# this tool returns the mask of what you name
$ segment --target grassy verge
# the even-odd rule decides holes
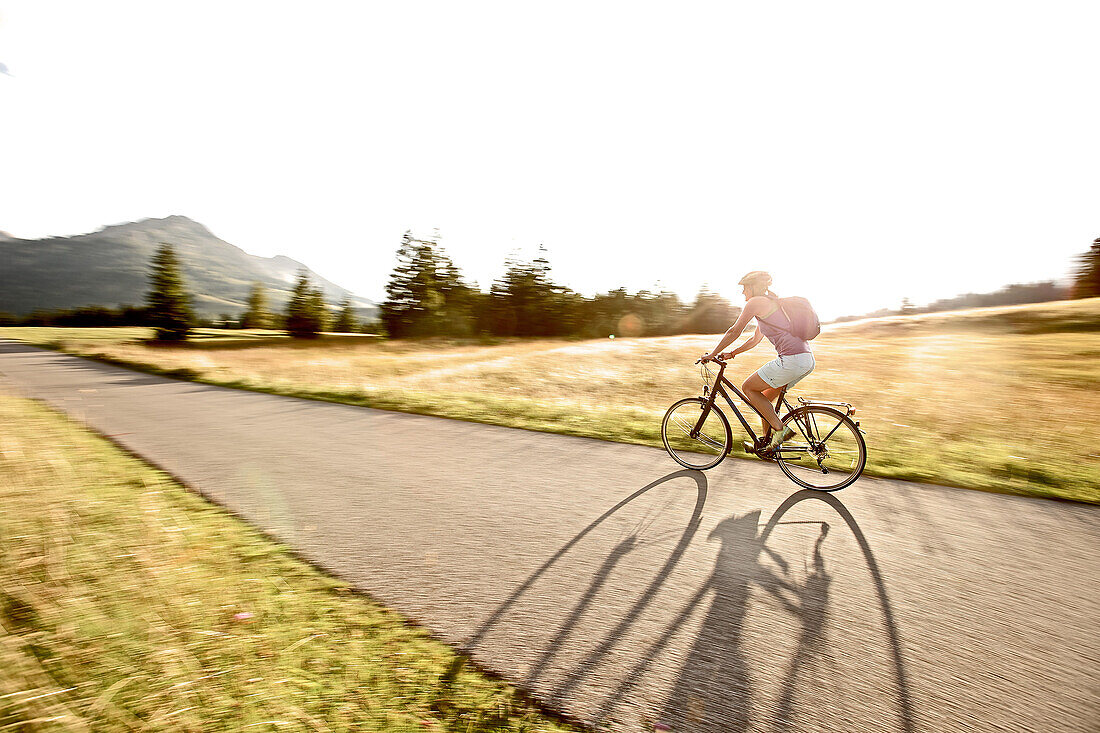
[[[875,320],[830,327],[814,342],[818,370],[795,389],[795,394],[853,402],[868,433],[870,475],[939,483],[977,489],[1100,503],[1100,424],[1093,417],[1100,408],[1100,298],[1091,300]],[[207,332],[197,343],[179,347],[149,347],[131,333],[111,335],[112,329],[0,329],[3,335],[152,372],[219,385],[596,438],[658,446],[660,417],[671,401],[699,393],[702,384],[693,358],[715,345],[716,335],[586,341],[503,341],[493,345],[457,342],[393,342],[364,338],[295,343],[269,333]],[[729,376],[738,383],[770,357],[765,345],[733,362]],[[249,349],[218,341],[252,339]]]
[[[554,731],[570,729],[539,714],[511,688],[468,669],[453,673],[454,652],[397,616],[291,556],[283,548],[146,465],[39,404],[0,395],[0,730],[163,731],[237,730],[382,731]]]

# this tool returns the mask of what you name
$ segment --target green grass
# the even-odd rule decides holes
[[[814,344],[818,367],[793,393],[852,402],[868,435],[868,475],[946,484],[975,489],[1100,503],[1100,362],[1100,299],[869,320],[827,327]],[[583,341],[502,340],[492,345],[455,341],[391,341],[358,337],[295,344],[272,332],[207,331],[195,344],[151,348],[132,332],[71,329],[0,329],[3,335],[153,372],[219,385],[659,447],[659,423],[665,409],[676,399],[701,393],[701,380],[693,359],[716,344],[717,335]],[[738,384],[773,355],[765,344],[731,364],[729,375]],[[241,339],[253,339],[252,348],[234,348]]]
[[[107,442],[39,404],[0,393],[0,730],[149,731],[263,730],[342,731],[554,731],[571,729],[540,714],[510,687],[457,664],[454,652],[394,613],[293,557],[286,549]]]

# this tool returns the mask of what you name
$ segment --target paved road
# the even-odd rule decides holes
[[[1099,731],[1100,721],[1100,510],[1092,507],[866,478],[835,496],[798,492],[773,465],[733,459],[707,474],[681,470],[660,450],[236,391],[158,378],[8,342],[0,342],[0,389],[47,400],[302,551],[304,555],[470,652],[477,661],[577,719],[619,731],[652,730],[656,722],[678,731]]]

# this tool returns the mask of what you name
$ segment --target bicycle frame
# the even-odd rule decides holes
[[[747,398],[734,384],[724,377],[724,373],[727,363],[719,362],[719,371],[715,378],[714,387],[708,396],[706,406],[701,412],[700,417],[692,432],[696,435],[701,430],[703,423],[713,408],[718,394],[722,395],[756,445],[760,439],[731,398],[724,387],[728,386],[753,412],[763,420],[764,416],[752,405]],[[786,399],[786,390],[784,386],[777,397],[775,406],[777,414],[781,405],[786,406],[788,412],[794,409]]]
[[[721,395],[752,442],[746,440],[741,443],[746,453],[776,463],[791,480],[808,489],[834,491],[844,488],[859,478],[866,464],[866,443],[862,436],[866,434],[854,418],[856,411],[850,403],[797,397],[798,406],[787,399],[787,384],[775,391],[774,407],[786,429],[782,434],[787,439],[773,447],[765,444],[768,427],[765,423],[765,437],[758,435],[750,421],[752,413],[765,422],[762,404],[758,407],[725,376],[726,362],[720,358],[704,357],[695,362],[702,365],[713,360],[719,366],[716,374],[704,365],[705,386],[701,397],[688,397],[672,404],[661,423],[661,435],[664,446],[675,461],[688,468],[702,470],[714,467],[733,451],[731,425],[723,410],[717,408],[717,398]],[[751,413],[741,411],[733,396],[750,407]],[[826,445],[843,427],[844,432],[835,445]],[[718,424],[710,425],[707,420],[716,409]]]

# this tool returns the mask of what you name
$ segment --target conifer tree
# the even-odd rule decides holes
[[[503,335],[528,336],[564,336],[578,328],[575,304],[577,296],[570,290],[553,282],[546,248],[540,244],[537,257],[529,262],[513,255],[505,261],[505,274],[491,285],[490,313],[488,321],[491,331]]]
[[[345,297],[340,304],[340,308],[339,313],[332,327],[333,331],[340,333],[351,333],[358,330],[358,323],[349,297]]]
[[[1092,244],[1089,250],[1080,256],[1078,269],[1073,290],[1073,297],[1078,298],[1095,297],[1100,296],[1100,238],[1096,238]]]
[[[252,286],[248,297],[247,308],[241,318],[241,328],[269,328],[271,324],[271,315],[268,310],[266,291],[260,282],[255,282]]]
[[[328,330],[329,325],[329,316],[326,305],[324,301],[323,290],[319,287],[315,287],[310,290],[309,305],[309,315],[313,322],[316,333]]]
[[[471,312],[473,297],[472,289],[463,282],[460,271],[438,245],[437,236],[424,240],[415,238],[411,231],[406,231],[396,254],[397,264],[386,286],[387,298],[381,305],[381,319],[388,335],[395,338],[414,336],[465,335],[471,330],[473,319]]]
[[[186,339],[194,321],[194,317],[189,298],[184,285],[181,267],[173,247],[169,244],[163,242],[152,259],[151,289],[147,296],[149,324],[156,329],[156,341],[181,341]]]
[[[293,338],[315,338],[323,327],[323,313],[324,309],[323,298],[320,288],[312,288],[308,277],[304,270],[299,272],[299,277],[291,293],[286,312],[286,329]]]

